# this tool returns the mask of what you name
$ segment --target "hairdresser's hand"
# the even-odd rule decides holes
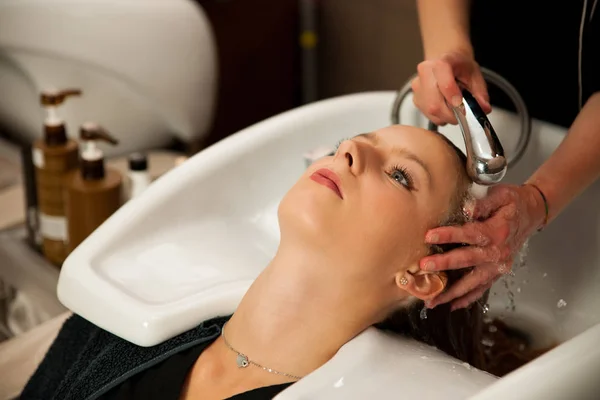
[[[471,271],[445,291],[430,302],[427,306],[432,307],[451,301],[453,310],[466,307],[481,297],[500,276],[511,271],[514,256],[522,247],[527,238],[543,224],[546,213],[543,199],[538,191],[532,186],[497,185],[489,190],[488,196],[467,206],[465,211],[473,217],[473,221],[461,226],[450,226],[433,229],[426,234],[426,242],[431,244],[456,243],[463,243],[468,245],[442,254],[427,256],[420,261],[421,270],[436,271],[474,267]]]
[[[437,125],[443,125],[447,123],[457,124],[454,114],[447,105],[459,106],[462,102],[462,95],[455,79],[460,80],[474,96],[485,113],[491,112],[486,84],[483,78],[480,68],[471,55],[465,52],[450,52],[437,59],[426,60],[417,65],[418,77],[412,81],[413,99],[414,103],[428,119]]]

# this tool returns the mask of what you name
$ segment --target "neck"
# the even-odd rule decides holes
[[[232,347],[244,354],[251,360],[278,371],[300,376],[304,376],[326,363],[347,342],[374,323],[378,321],[378,315],[374,315],[372,302],[362,301],[359,293],[346,293],[336,286],[336,280],[328,271],[328,261],[322,257],[312,257],[304,251],[284,251],[280,249],[277,255],[251,286],[225,329],[225,334]]]

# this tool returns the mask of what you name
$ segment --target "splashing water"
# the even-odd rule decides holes
[[[474,183],[472,183],[468,191],[467,198],[465,201],[464,206],[462,210],[463,216],[468,223],[473,221],[472,211],[476,201],[486,197],[489,187],[481,185]]]
[[[498,273],[501,274],[506,274],[508,271],[507,265],[504,263],[502,263],[498,265]]]
[[[567,306],[567,302],[563,299],[560,299],[557,303],[557,308],[561,309],[562,308],[563,308]]]
[[[508,276],[506,276],[502,278],[504,285],[507,292],[508,302],[506,309],[508,311],[513,311],[513,313],[516,309],[516,306],[514,297],[514,293],[512,291],[509,286],[510,283],[513,283]]]
[[[488,303],[482,304],[479,300],[477,301],[482,310],[483,315],[488,313],[490,308]]]
[[[527,239],[522,246],[517,256],[517,259],[514,266],[520,268],[525,266],[526,264],[527,258],[529,251],[529,239]]]
[[[420,312],[420,319],[422,320],[427,319],[427,307],[424,306]]]
[[[463,217],[466,222],[473,222],[473,219],[472,214],[470,210],[471,205],[465,205],[462,210]],[[472,200],[467,200],[466,202],[467,204]]]
[[[489,187],[488,186],[480,185],[476,183],[473,183],[470,188],[470,194],[476,199],[481,199],[487,196],[488,191]]]

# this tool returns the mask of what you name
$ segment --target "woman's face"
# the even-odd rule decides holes
[[[424,237],[427,230],[442,223],[455,208],[457,190],[465,184],[465,176],[454,151],[438,134],[422,129],[403,126],[392,126],[371,133],[358,135],[341,143],[334,156],[323,158],[312,164],[282,200],[279,209],[282,246],[287,240],[302,244],[305,248],[326,254],[332,265],[343,265],[345,279],[363,281],[393,274],[416,265],[419,259],[427,253]]]

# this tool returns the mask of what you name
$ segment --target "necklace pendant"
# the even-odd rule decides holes
[[[248,359],[245,355],[241,354],[238,354],[236,361],[238,367],[240,368],[244,368],[248,367],[249,363]]]

